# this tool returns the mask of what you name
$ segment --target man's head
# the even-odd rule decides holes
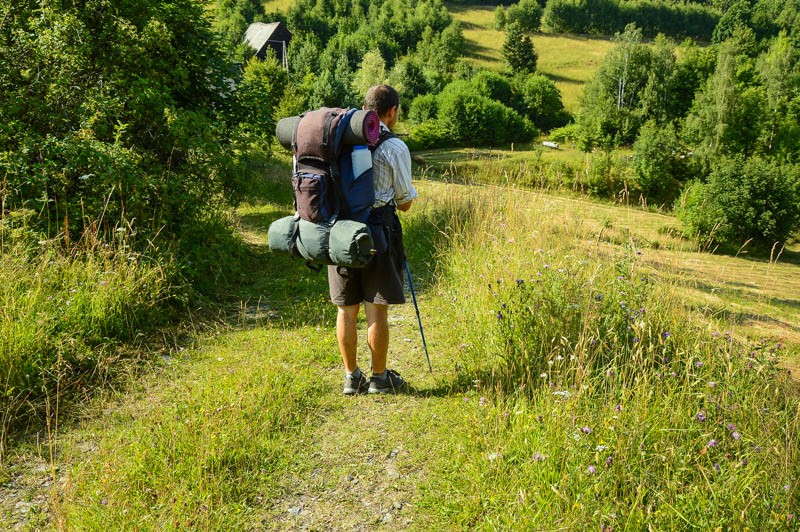
[[[397,122],[399,115],[399,96],[396,90],[392,87],[388,85],[377,85],[372,87],[368,90],[365,98],[364,109],[369,110],[374,110],[385,124],[391,129]]]

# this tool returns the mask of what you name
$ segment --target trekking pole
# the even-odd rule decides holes
[[[428,352],[421,320],[419,308],[416,297],[413,283],[409,267],[406,260],[405,266],[412,298],[415,308],[422,340],[424,350],[428,366],[429,366],[429,371],[432,372],[432,368]]]

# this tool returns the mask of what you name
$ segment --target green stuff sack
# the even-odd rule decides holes
[[[299,230],[296,243],[298,252],[303,258],[309,262],[319,264],[331,264],[328,252],[328,243],[330,228],[330,224],[326,223],[316,223],[305,220],[301,218],[298,222],[299,226]]]
[[[332,263],[341,266],[360,268],[366,266],[372,258],[375,252],[373,241],[369,228],[365,224],[351,220],[338,220],[331,228],[329,238],[328,252]]]
[[[268,232],[269,246],[269,250],[284,252],[296,257],[296,249],[295,244],[297,219],[294,215],[281,218],[270,224]]]

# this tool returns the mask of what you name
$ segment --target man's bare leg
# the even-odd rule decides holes
[[[388,305],[375,304],[367,302],[365,304],[365,310],[368,326],[368,343],[372,357],[372,370],[373,374],[381,374],[386,370],[389,339],[388,314]]]
[[[357,363],[357,320],[360,308],[360,304],[349,306],[339,306],[337,317],[337,338],[340,351],[346,371],[350,373],[354,372],[358,366]]]

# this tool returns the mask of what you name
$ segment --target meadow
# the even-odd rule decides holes
[[[52,441],[53,459],[38,475],[53,487],[49,497],[28,511],[30,522],[53,523],[72,529],[204,528],[223,529],[378,528],[438,529],[567,528],[794,528],[800,476],[797,386],[781,364],[797,358],[796,290],[800,277],[796,264],[700,254],[688,244],[648,248],[643,241],[674,221],[669,216],[555,196],[507,185],[499,172],[493,185],[420,179],[421,199],[405,220],[408,251],[434,370],[427,372],[412,304],[393,311],[390,361],[414,385],[410,394],[381,398],[340,396],[340,363],[332,331],[336,313],[325,300],[326,278],[265,250],[266,226],[291,207],[282,182],[268,183],[265,196],[238,209],[243,239],[250,242],[252,271],[266,272],[239,286],[240,307],[230,309],[230,323],[203,334],[187,350],[171,352],[147,377],[88,405],[81,420],[64,426]],[[17,448],[11,464],[37,463],[35,446]],[[360,361],[367,364],[367,349],[360,345]],[[746,307],[747,319],[731,319]]]

